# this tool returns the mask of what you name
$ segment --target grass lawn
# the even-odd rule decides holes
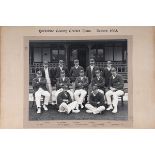
[[[118,109],[118,113],[114,114],[110,111],[104,111],[104,113],[102,114],[96,114],[98,115],[90,114],[85,112],[86,109],[83,109],[79,112],[81,113],[72,113],[68,115],[69,114],[64,113],[60,113],[56,110],[54,106],[50,105],[48,106],[49,110],[47,111],[42,111],[41,115],[36,113],[36,108],[34,105],[32,108],[32,101],[29,101],[29,119],[30,121],[34,121],[39,120],[39,121],[44,120],[128,120],[128,102],[126,101],[124,101],[124,106],[121,106],[121,102],[119,102]]]

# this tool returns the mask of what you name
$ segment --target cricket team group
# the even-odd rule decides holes
[[[113,66],[111,61],[107,61],[105,68],[100,68],[96,66],[95,59],[91,58],[89,61],[89,65],[86,69],[86,72],[84,69],[79,63],[78,59],[74,60],[74,65],[69,72],[68,68],[64,65],[64,61],[59,59],[59,63],[58,67],[50,69],[47,61],[43,62],[43,68],[37,70],[36,75],[32,82],[34,93],[34,97],[37,109],[38,115],[44,111],[48,111],[48,106],[50,102],[55,106],[59,113],[63,113],[64,112],[68,114],[73,113],[79,113],[81,109],[85,109],[87,113],[98,114],[102,114],[104,110],[110,111],[113,113],[117,113],[118,111],[117,109],[119,96],[125,95],[123,90],[124,86],[124,81],[121,75],[118,74],[116,68]],[[56,86],[56,90],[55,95],[56,100],[52,102],[52,92],[53,86]],[[42,96],[44,97],[43,104],[42,104],[41,100]]]

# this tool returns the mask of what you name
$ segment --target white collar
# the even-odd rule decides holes
[[[107,66],[107,70],[110,71],[112,69],[108,67]]]
[[[90,67],[95,67],[95,65],[90,65]]]
[[[112,78],[115,79],[117,75],[115,76],[112,75]]]
[[[47,70],[48,68],[49,67],[45,68],[44,66],[44,70]]]
[[[59,66],[59,68],[63,68],[63,66]]]
[[[95,97],[98,93],[96,94],[95,95],[93,91],[92,93]]]

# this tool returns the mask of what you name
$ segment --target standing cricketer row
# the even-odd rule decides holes
[[[67,67],[64,65],[64,61],[63,60],[59,60],[59,65],[55,68],[53,68],[49,69],[47,61],[44,61],[42,69],[38,69],[37,71],[41,70],[40,71],[42,72],[42,76],[47,79],[47,82],[53,85],[55,85],[57,81],[58,80],[56,79],[60,77],[60,73],[62,70],[65,71],[65,75],[70,78],[71,83],[75,82],[76,78],[79,77],[80,73],[79,75],[80,70],[84,70],[84,68],[83,67],[79,65],[79,60],[75,59],[77,60],[74,60],[74,65],[75,66],[71,67],[70,72],[69,72]],[[107,63],[107,67],[105,68],[99,69],[99,67],[95,65],[95,61],[94,59],[90,59],[90,64],[86,69],[86,77],[88,77],[88,80],[89,84],[91,83],[92,79],[96,76],[95,73],[96,70],[100,70],[102,74],[102,75],[105,79],[105,86],[108,86],[109,84],[109,77],[111,76],[111,72],[110,72],[112,65],[111,61],[108,61]],[[49,89],[51,89],[50,87]]]
[[[61,112],[71,113],[72,112],[76,113],[80,112],[80,108],[87,108],[86,112],[96,114],[100,113],[105,110],[112,110],[113,113],[117,113],[118,97],[124,94],[123,90],[124,82],[122,76],[118,74],[116,70],[112,65],[110,61],[107,62],[107,67],[103,69],[99,69],[95,64],[94,59],[90,59],[90,64],[86,70],[86,75],[85,75],[83,67],[79,66],[79,60],[74,60],[75,66],[71,68],[70,77],[68,77],[69,73],[65,67],[62,60],[59,61],[59,65],[56,69],[55,76],[57,76],[56,81],[56,103],[58,111]],[[41,95],[45,96],[43,107],[44,110],[48,110],[47,106],[50,99],[50,94],[52,90],[50,78],[52,74],[51,73],[48,68],[48,63],[44,61],[44,69],[37,71],[37,77],[33,80],[32,84],[35,91],[35,96],[37,108],[37,113],[41,113],[41,105],[40,101]],[[108,106],[106,109],[105,100],[107,101]],[[87,99],[87,93],[88,95],[88,100],[85,105],[84,103]],[[70,87],[74,88],[71,92]]]

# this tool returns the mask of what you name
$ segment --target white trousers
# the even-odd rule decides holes
[[[89,110],[93,112],[95,114],[100,113],[105,110],[105,107],[103,106],[95,107],[90,104],[86,104],[85,107]]]
[[[104,91],[100,89],[97,90],[104,95]]]
[[[47,81],[46,86],[48,90],[50,93],[50,102],[52,102],[52,88],[51,84],[50,79],[47,80],[46,78]]]
[[[49,83],[47,82],[46,86],[49,92],[52,93],[52,87],[50,81]]]
[[[84,100],[86,95],[87,95],[87,91],[83,89],[78,89],[80,90],[75,90],[74,95],[75,99],[78,103],[78,105],[82,105],[82,104]]]
[[[72,102],[69,104],[67,104],[64,102],[60,104],[59,109],[58,111],[61,112],[68,112],[68,113],[75,109],[76,109],[78,103],[75,101],[73,102]]]
[[[58,90],[55,92],[56,104],[57,102],[57,98],[59,94],[60,93],[64,90],[62,88]],[[67,91],[70,95],[73,102],[74,99],[74,96],[72,91],[71,90],[67,90]]]
[[[40,99],[41,101],[41,96],[45,96],[44,103],[44,105],[48,105],[48,104],[50,97],[50,93],[49,92],[44,90],[41,88],[40,87],[36,93],[35,91],[35,99],[37,107],[37,108],[42,106],[41,105]]]
[[[75,91],[75,82],[72,82],[72,87],[74,93]]]
[[[114,92],[111,90],[110,90],[106,92],[106,97],[108,106],[109,105],[114,105],[112,106],[117,107],[118,103],[118,97],[124,94],[125,93],[121,90],[116,90],[118,91]],[[111,99],[111,97],[112,97],[112,98]]]

